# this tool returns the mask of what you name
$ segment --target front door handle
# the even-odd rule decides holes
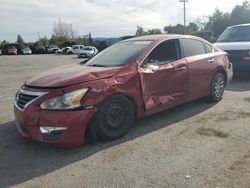
[[[214,63],[214,59],[210,59],[209,58],[208,63]]]
[[[181,67],[178,67],[174,69],[176,72],[177,70],[177,72],[186,70],[188,68],[185,66]]]

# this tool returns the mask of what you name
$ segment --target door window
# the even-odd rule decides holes
[[[193,56],[197,55],[206,54],[206,51],[204,46],[202,42],[198,40],[192,39],[181,39],[181,43],[184,51],[184,56],[187,57]]]
[[[156,64],[158,65],[170,63],[179,59],[179,44],[178,40],[168,40],[170,41],[166,41],[158,45],[149,55],[146,60],[145,59],[144,65],[152,64]]]

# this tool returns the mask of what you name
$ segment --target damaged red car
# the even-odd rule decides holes
[[[204,40],[193,36],[173,35],[154,35],[134,38],[119,42],[106,49],[91,59],[85,64],[70,65],[54,69],[39,75],[25,83],[16,94],[15,107],[16,126],[22,135],[37,141],[72,146],[82,145],[87,135],[102,140],[113,140],[123,136],[133,124],[134,119],[144,117],[170,108],[183,103],[207,96],[213,101],[221,101],[225,86],[232,78],[232,66],[229,62],[226,53]]]

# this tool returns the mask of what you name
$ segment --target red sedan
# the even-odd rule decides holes
[[[8,55],[17,55],[17,51],[16,47],[12,46],[14,47],[9,47],[8,50]]]
[[[232,80],[232,65],[228,62],[227,54],[203,39],[191,36],[175,35],[153,35],[134,38],[120,42],[106,49],[91,59],[84,65],[78,64],[54,69],[39,75],[25,83],[16,94],[15,109],[16,125],[21,134],[34,140],[49,143],[53,143],[71,146],[78,146],[83,144],[86,135],[103,140],[112,140],[123,136],[133,124],[134,118],[141,118],[202,97],[207,96],[211,100],[217,102],[222,99],[225,86]]]

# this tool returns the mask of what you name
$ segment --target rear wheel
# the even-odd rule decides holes
[[[224,92],[224,87],[225,89],[226,83],[225,78],[223,74],[218,72],[219,73],[216,73],[214,77],[211,85],[209,99],[212,101],[217,102],[221,100],[223,96]]]
[[[126,134],[129,128],[133,123],[134,117],[134,107],[130,100],[126,97],[121,95],[114,95],[105,100],[101,105],[98,110],[96,114],[95,113],[94,121],[97,137],[102,140],[113,140],[121,137]]]

